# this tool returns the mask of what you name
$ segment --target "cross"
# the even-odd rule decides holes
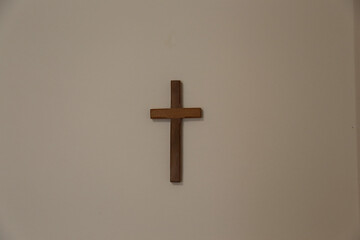
[[[182,108],[182,99],[181,82],[178,80],[171,80],[171,108],[155,109],[150,109],[150,117],[153,119],[171,119],[170,136],[170,182],[181,182],[182,178],[182,161],[181,157],[182,127],[182,118],[202,118],[202,108]]]

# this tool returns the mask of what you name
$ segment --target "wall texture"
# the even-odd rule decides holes
[[[0,240],[96,240],[100,239],[149,240],[220,240],[359,240],[359,224],[355,113],[354,28],[354,6],[351,0],[223,0],[109,0],[99,1],[61,0],[1,0],[0,8]],[[149,108],[168,107],[170,103],[170,83],[171,79],[182,79],[184,86],[184,106],[204,108],[203,120],[185,120],[184,125],[184,183],[177,185],[169,183],[169,122],[149,119]]]
[[[358,0],[354,0],[354,15],[355,43],[355,75],[356,97],[356,109],[357,117],[356,115],[357,131],[357,147],[358,165],[358,169],[359,195],[360,193],[360,144],[360,91],[360,1]],[[359,199],[359,207],[360,205],[360,197]]]

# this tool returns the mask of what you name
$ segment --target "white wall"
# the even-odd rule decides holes
[[[239,0],[235,1],[205,0],[108,0],[104,1],[48,0],[1,0],[0,8],[0,240],[96,240],[100,239],[149,240],[206,240],[352,240],[359,239],[359,222],[355,116],[354,67],[354,6],[351,0]],[[171,79],[182,79],[184,92],[184,106],[204,108],[203,120],[187,120],[184,124],[184,183],[175,186],[169,182],[169,122],[149,119],[149,108],[166,107],[170,104],[170,83]]]

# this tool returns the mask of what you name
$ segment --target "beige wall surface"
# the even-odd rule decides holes
[[[68,0],[1,0],[0,8],[0,240],[96,240],[100,239],[149,240],[359,240],[358,186],[356,138],[354,39],[354,2],[349,0],[148,0],[106,0],[102,1]],[[152,121],[149,117],[149,108],[168,107],[170,103],[170,82],[173,78],[183,80],[184,107],[203,107],[204,119],[184,121],[184,183],[176,185],[169,183],[169,121]]]
[[[360,0],[354,0],[354,20],[355,26],[354,24],[355,30],[355,76],[356,98],[356,109],[357,117],[356,115],[357,135],[357,151],[358,161],[358,165],[359,195],[360,193],[360,140],[360,88]],[[359,199],[359,207],[360,205],[360,197]]]

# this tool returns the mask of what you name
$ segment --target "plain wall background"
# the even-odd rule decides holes
[[[194,0],[135,0],[110,1],[1,0],[0,8],[0,240],[124,239],[129,240],[150,239],[245,240],[359,240],[358,183],[356,145],[354,38],[354,2],[349,0],[240,0],[236,1]],[[203,107],[205,117],[201,120],[185,120],[184,125],[184,182],[178,186],[169,183],[169,121],[152,121],[149,117],[149,108],[169,107],[170,103],[170,82],[173,78],[183,80],[184,107]]]
[[[357,112],[356,110],[357,116],[357,144],[358,168],[359,190],[359,195],[360,193],[360,144],[360,127],[359,129],[360,123],[360,1],[358,0],[354,0],[354,7],[355,39],[355,76],[356,82],[355,80],[356,92],[356,106]],[[360,205],[360,197],[359,199],[359,207]]]

